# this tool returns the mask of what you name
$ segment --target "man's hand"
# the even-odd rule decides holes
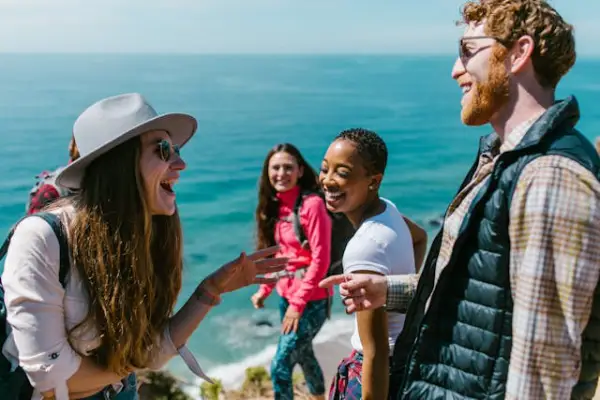
[[[382,306],[386,303],[387,293],[387,280],[385,276],[370,274],[348,274],[344,275],[337,275],[329,277],[319,283],[319,287],[324,288],[330,288],[336,285],[340,285],[340,291],[347,313],[350,314],[359,311],[376,309]]]

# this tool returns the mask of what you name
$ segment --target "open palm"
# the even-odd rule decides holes
[[[225,264],[208,276],[204,281],[208,284],[220,294],[234,291],[252,284],[256,284],[271,283],[276,281],[278,277],[269,277],[265,275],[280,271],[285,268],[288,258],[267,258],[272,256],[279,250],[279,246],[273,246],[268,248],[257,251],[248,255],[243,251],[239,257]]]

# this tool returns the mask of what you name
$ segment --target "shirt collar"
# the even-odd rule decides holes
[[[503,142],[500,146],[499,151],[500,154],[509,151],[513,150],[522,140],[528,131],[544,112],[537,113],[527,120],[518,125],[510,132],[506,135]]]
[[[300,189],[301,189],[299,185],[296,185],[291,189],[285,192],[278,192],[277,191],[276,196],[280,201],[281,203],[291,207],[294,205],[296,200],[300,193]]]

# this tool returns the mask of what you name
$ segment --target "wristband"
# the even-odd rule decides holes
[[[196,290],[195,295],[198,301],[204,304],[211,306],[218,306],[221,302],[221,298],[219,295],[215,295],[206,289],[205,289],[203,284],[200,284]]]

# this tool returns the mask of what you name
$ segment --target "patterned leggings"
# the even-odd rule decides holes
[[[293,332],[280,336],[276,353],[271,364],[271,376],[273,384],[275,400],[293,400],[293,393],[292,374],[294,366],[298,363],[301,367],[310,393],[314,395],[321,395],[325,392],[323,372],[317,361],[313,350],[312,341],[326,321],[328,308],[328,299],[308,302],[306,307],[299,321],[297,332]],[[286,299],[281,298],[280,305],[280,314],[282,321],[289,304]]]

